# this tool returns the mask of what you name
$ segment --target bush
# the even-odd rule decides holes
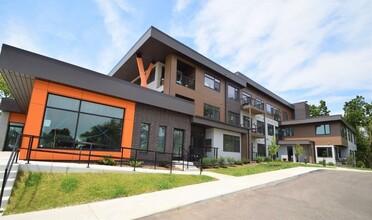
[[[210,168],[211,166],[211,162],[210,158],[203,158],[202,161],[202,168]]]
[[[219,167],[224,168],[222,167],[226,167],[226,159],[224,157],[220,157],[220,159],[219,157],[217,161],[219,166]]]
[[[210,163],[211,167],[215,168],[218,167],[218,160],[215,158],[210,158]]]
[[[231,157],[227,157],[226,159],[227,161],[227,165],[230,166],[234,166],[235,162],[235,159]]]
[[[103,159],[97,161],[98,164],[105,165],[113,166],[117,165],[117,162],[111,158],[111,155],[105,155]]]
[[[170,167],[170,162],[168,161],[159,161],[158,164],[159,167],[163,167],[168,168]]]
[[[248,164],[252,161],[248,160],[242,160],[242,163],[244,164]]]
[[[264,158],[261,156],[257,156],[256,159],[255,159],[257,163],[260,163],[264,161]]]
[[[270,157],[264,157],[264,162],[272,162],[272,158]]]
[[[233,163],[236,165],[243,165],[243,162],[241,160],[237,160]]]
[[[354,166],[354,160],[353,155],[352,157],[351,155],[347,157],[346,164],[349,166]]]
[[[142,161],[134,160],[132,160],[128,162],[128,165],[134,167],[134,166],[137,167],[141,167],[142,166],[144,162]]]
[[[356,166],[360,168],[365,168],[365,165],[363,161],[357,161]]]
[[[334,163],[332,162],[328,162],[327,165],[330,166],[334,166]]]
[[[287,160],[287,158],[283,158],[283,161],[286,162]]]

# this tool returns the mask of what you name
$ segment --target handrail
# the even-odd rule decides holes
[[[6,185],[15,160],[17,163],[18,154],[19,150],[19,146],[21,134],[20,133],[17,137],[15,144],[13,148],[10,156],[6,166],[3,178],[3,182],[1,187],[0,198],[0,207],[1,209],[2,201],[3,197],[5,188]]]
[[[184,172],[184,166],[185,158],[186,156],[187,166],[187,170],[189,167],[189,163],[191,156],[190,152],[186,150],[186,148],[182,146],[180,149],[182,149],[182,153],[183,165],[182,169]],[[193,154],[196,155],[197,155],[200,161],[200,176],[202,172],[202,156],[200,154],[196,153]],[[184,153],[185,151],[186,155]]]

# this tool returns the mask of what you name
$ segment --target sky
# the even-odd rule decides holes
[[[343,104],[361,94],[368,102],[372,102],[372,0],[366,0],[256,0],[135,0],[0,0],[0,44],[4,43],[106,74],[110,71],[146,31],[152,25],[234,73],[239,71],[291,103],[307,100],[309,104],[318,105],[320,100],[325,100],[332,114],[343,114]]]

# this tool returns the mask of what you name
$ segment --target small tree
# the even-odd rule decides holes
[[[274,137],[271,141],[271,143],[268,147],[268,150],[273,160],[274,160],[274,154],[275,156],[278,151],[280,146],[276,143],[276,139]]]
[[[294,148],[294,154],[295,152],[297,163],[299,159],[300,154],[301,155],[303,155],[304,151],[303,147],[299,144],[296,144]]]

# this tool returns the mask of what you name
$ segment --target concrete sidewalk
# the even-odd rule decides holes
[[[134,219],[148,216],[157,213],[179,208],[187,205],[226,195],[244,190],[253,189],[285,181],[312,172],[322,169],[318,168],[300,167],[288,169],[240,177],[232,177],[203,171],[203,175],[209,175],[217,178],[220,180],[211,182],[187,186],[161,191],[134,196],[103,201],[80,205],[41,211],[32,212],[23,214],[4,216],[0,218],[5,220],[10,219],[14,220],[25,219],[29,220],[34,219],[52,220],[61,219],[98,219],[102,220],[115,219]],[[187,174],[188,172],[182,172]]]

